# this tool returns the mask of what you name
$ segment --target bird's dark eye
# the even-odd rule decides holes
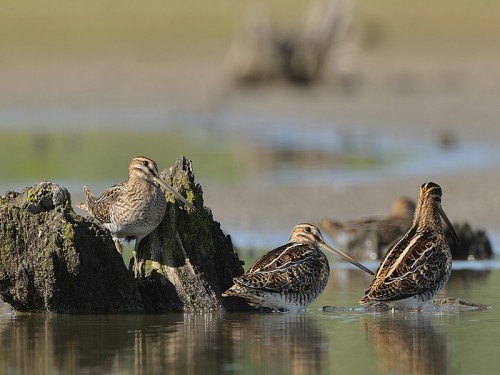
[[[305,227],[305,231],[309,233],[311,232],[311,228],[309,227]]]
[[[147,167],[148,165],[148,161],[143,161],[142,164]]]

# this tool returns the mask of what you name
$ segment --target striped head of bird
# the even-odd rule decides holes
[[[172,187],[163,180],[160,176],[157,165],[155,161],[149,158],[142,156],[135,157],[130,163],[128,168],[129,172],[129,179],[139,178],[156,183],[172,194],[183,203],[194,211],[196,211],[196,209],[193,204],[192,204]]]
[[[333,253],[342,259],[352,264],[366,272],[374,276],[374,273],[370,270],[347,254],[337,249],[330,245],[324,240],[322,235],[319,229],[315,226],[311,224],[307,223],[303,223],[295,226],[292,231],[289,241],[289,243],[303,243],[310,244],[316,247],[329,251]]]
[[[460,240],[453,226],[447,216],[442,207],[442,190],[440,186],[433,182],[428,182],[421,185],[414,218],[414,225],[423,222],[437,223],[437,227],[442,233],[441,217],[449,229],[452,236],[457,243],[460,244]]]
[[[138,156],[133,159],[130,163],[128,168],[130,177],[137,177],[153,181],[154,177],[158,177],[159,175],[158,169],[157,165],[155,161],[149,158],[142,156]]]

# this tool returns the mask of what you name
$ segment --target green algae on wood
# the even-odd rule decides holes
[[[249,306],[243,301],[235,299],[222,299],[221,293],[232,285],[233,279],[244,272],[242,264],[232,246],[231,239],[223,233],[218,222],[214,221],[212,212],[204,206],[203,193],[201,186],[195,183],[192,162],[181,156],[172,168],[162,172],[162,178],[193,203],[198,211],[187,210],[181,203],[169,201],[165,216],[158,228],[141,242],[141,258],[146,259],[146,277],[140,283],[140,288],[147,311],[184,311],[211,310],[248,310]]]
[[[134,312],[143,311],[143,307],[137,287],[116,250],[108,232],[98,226],[94,222],[75,214],[72,210],[70,196],[65,188],[49,182],[41,182],[19,193],[8,192],[2,199],[4,203],[0,208],[0,297],[16,310],[30,312],[43,311],[71,313],[110,312]]]

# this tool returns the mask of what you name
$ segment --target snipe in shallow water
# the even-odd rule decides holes
[[[376,273],[375,277],[360,303],[381,302],[392,305],[420,306],[431,300],[446,283],[451,273],[452,258],[449,246],[444,236],[441,221],[441,216],[449,228],[455,240],[459,242],[458,237],[441,206],[442,188],[431,181],[421,186],[412,226],[405,235],[388,250],[384,256]]]
[[[415,210],[415,203],[410,199],[405,197],[401,197],[394,201],[389,215],[358,218],[341,222],[325,218],[318,222],[319,228],[332,238],[336,242],[348,247],[350,251],[359,236],[365,236],[369,233],[376,233],[379,240],[378,246],[384,250],[394,241],[402,237],[411,226]]]
[[[311,224],[303,223],[294,227],[288,243],[269,252],[263,256],[243,275],[234,279],[234,285],[222,294],[226,296],[236,296],[244,298],[254,307],[266,307],[275,310],[299,310],[305,308],[320,295],[326,286],[330,271],[328,260],[320,248],[330,251],[368,273],[374,273],[349,256],[328,245],[324,240],[318,228]]]

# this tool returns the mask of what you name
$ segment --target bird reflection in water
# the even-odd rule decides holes
[[[153,369],[168,369],[169,374],[237,372],[243,370],[248,373],[276,372],[297,375],[306,374],[327,373],[329,366],[328,362],[329,354],[328,336],[318,328],[315,318],[307,314],[251,314],[245,313],[237,314],[205,313],[201,314],[184,314],[181,322],[162,330],[154,329],[149,333],[143,330],[135,332],[134,352],[135,374],[147,374]]]
[[[446,374],[448,370],[448,336],[433,325],[433,318],[422,314],[398,315],[383,315],[361,316],[361,323],[370,341],[378,355],[379,373],[384,374]]]
[[[229,330],[232,338],[232,345],[235,351],[234,356],[243,362],[240,367],[252,370],[251,373],[284,373],[294,375],[328,373],[329,366],[329,337],[319,328],[315,317],[305,313],[292,313],[290,314],[232,314],[224,325],[224,329]]]

